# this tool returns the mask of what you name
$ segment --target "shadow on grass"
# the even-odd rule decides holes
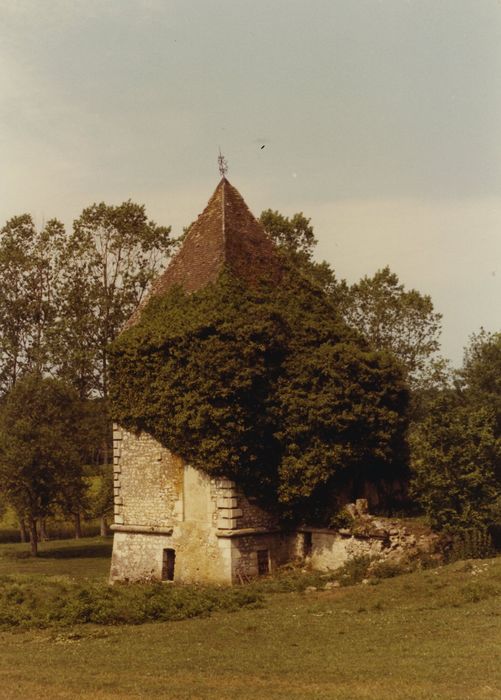
[[[110,558],[112,551],[112,543],[106,542],[92,545],[86,545],[67,547],[68,546],[58,547],[53,547],[48,550],[40,550],[37,557],[47,559],[63,559],[86,558]]]
[[[29,544],[25,545],[28,549],[18,550],[4,550],[2,557],[10,559],[27,559],[35,561],[38,559],[57,559],[61,560],[86,558],[95,559],[110,559],[112,551],[112,542],[104,542],[100,543],[92,544],[73,545],[52,546],[48,549],[43,549],[43,543],[39,549],[37,558],[32,558],[29,548]]]

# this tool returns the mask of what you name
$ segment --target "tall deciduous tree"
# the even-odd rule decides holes
[[[343,314],[347,323],[361,332],[375,349],[389,351],[400,361],[412,386],[416,387],[430,368],[430,364],[439,348],[439,338],[441,330],[441,314],[435,312],[431,298],[413,289],[407,291],[394,272],[386,267],[371,277],[366,277],[350,287],[342,306]]]
[[[160,262],[168,256],[173,246],[169,227],[158,226],[147,217],[143,206],[127,201],[115,207],[101,203],[86,208],[75,222],[67,244],[62,262],[64,272],[59,290],[60,314],[55,330],[55,354],[59,375],[75,385],[81,398],[98,395],[106,399],[108,394],[108,345],[115,338],[124,322],[141,300],[148,286],[158,272]]]
[[[80,403],[74,390],[57,380],[43,377],[36,373],[27,375],[18,381],[5,398],[0,415],[0,488],[20,516],[28,521],[33,555],[37,554],[37,519],[45,517],[58,505],[69,503],[69,498],[76,507],[82,495],[83,484],[78,430],[74,429],[80,418]]]
[[[296,213],[291,217],[287,217],[276,211],[269,209],[262,212],[259,219],[268,234],[289,260],[294,267],[298,269],[311,281],[318,285],[335,300],[341,298],[346,291],[346,284],[337,280],[333,271],[327,262],[317,262],[312,258],[317,242],[311,222],[302,212]]]
[[[492,412],[495,420],[495,437],[501,441],[501,332],[491,333],[482,328],[478,333],[472,335],[469,344],[466,349],[462,369],[457,373],[461,388],[470,405],[477,407],[482,407]],[[498,486],[501,490],[501,454],[495,466],[498,483]]]
[[[459,392],[452,390],[441,393],[429,408],[428,414],[419,424],[415,425],[411,434],[411,465],[413,473],[411,491],[430,518],[432,525],[439,530],[453,530],[469,529],[489,523],[492,509],[499,491],[495,476],[495,466],[499,458],[501,445],[495,434],[495,414],[489,407],[470,404]]]
[[[50,367],[49,333],[55,316],[57,303],[55,296],[61,270],[60,257],[64,241],[64,230],[62,224],[56,220],[50,220],[41,231],[37,230],[30,215],[26,214],[10,219],[0,231],[0,277],[3,281],[0,296],[0,392],[6,392],[25,371],[42,371]]]

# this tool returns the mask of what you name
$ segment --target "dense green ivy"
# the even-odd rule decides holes
[[[176,287],[163,296],[152,299],[143,311],[139,323],[123,333],[112,346],[111,391],[114,419],[127,429],[148,432],[165,446],[208,474],[230,476],[260,495],[276,499],[290,512],[303,510],[327,487],[348,477],[375,480],[395,477],[405,466],[404,452],[405,416],[408,394],[399,369],[386,354],[372,352],[358,335],[337,318],[337,314],[323,293],[292,272],[281,287],[250,289],[224,272],[218,281],[191,295]]]

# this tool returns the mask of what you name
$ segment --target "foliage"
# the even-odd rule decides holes
[[[326,261],[319,263],[312,259],[317,242],[310,219],[305,217],[301,211],[289,218],[269,208],[261,214],[260,221],[269,235],[284,253],[291,264],[307,278],[326,292],[349,326],[358,329],[369,342],[373,349],[389,351],[401,362],[414,392],[412,413],[420,413],[432,387],[444,378],[444,361],[436,356],[439,344],[441,314],[434,312],[431,298],[415,290],[406,290],[397,277],[388,267],[378,271],[372,278],[364,277],[357,283],[349,287],[344,280],[337,280],[333,271]]]
[[[211,474],[224,474],[258,490],[261,495],[278,493],[281,503],[291,508],[310,499],[313,493],[350,470],[357,476],[377,478],[393,472],[401,455],[407,393],[398,370],[387,356],[369,351],[362,340],[337,319],[325,295],[294,275],[278,289],[261,288],[250,290],[225,273],[218,282],[188,296],[178,288],[150,301],[138,324],[121,335],[113,346],[112,393],[114,418],[123,426],[136,431],[146,431],[188,462]]]
[[[79,582],[63,577],[46,578],[44,582],[19,579],[9,576],[0,577],[0,625],[30,627],[60,626],[90,623],[100,625],[137,624],[153,621],[178,620],[200,616],[223,610],[234,611],[244,607],[260,605],[261,600],[259,594],[237,588],[218,589],[214,587],[177,586],[158,584],[117,585],[110,587],[106,582]]]
[[[336,529],[351,528],[354,520],[351,514],[345,508],[341,508],[329,519],[328,526],[329,528]]]
[[[337,576],[343,586],[348,586],[356,584],[367,578],[373,559],[367,555],[360,555],[347,560],[341,569],[337,572]]]
[[[272,240],[285,255],[291,264],[313,283],[317,285],[324,291],[330,295],[332,299],[338,301],[346,293],[347,287],[345,283],[336,279],[334,272],[326,261],[319,262],[313,261],[313,253],[317,242],[310,219],[305,217],[302,212],[295,214],[289,218],[276,211],[269,209],[262,212],[259,220]]]
[[[35,519],[47,516],[57,504],[67,512],[79,509],[84,494],[78,436],[75,426],[80,418],[80,404],[74,391],[58,380],[43,378],[37,374],[31,374],[18,381],[5,398],[0,417],[0,488],[19,516],[28,518],[33,549],[36,554],[36,536]]]
[[[461,530],[484,526],[490,519],[490,511],[497,494],[494,466],[499,458],[500,444],[495,435],[495,416],[488,408],[469,405],[460,394],[451,390],[440,395],[430,407],[428,415],[415,427],[411,436],[411,464],[413,476],[411,492],[422,505],[435,529]]]
[[[111,465],[103,465],[99,479],[99,486],[92,500],[91,511],[91,515],[94,517],[104,517],[112,515],[114,503],[113,470]]]
[[[495,556],[495,549],[492,538],[487,527],[476,527],[478,528],[467,529],[461,532],[455,534],[445,548],[447,561],[452,562],[469,559],[480,559],[489,558]]]
[[[61,262],[64,272],[58,289],[59,305],[59,318],[53,329],[53,353],[58,375],[73,384],[82,399],[98,394],[106,399],[108,391],[108,345],[141,300],[148,286],[158,272],[159,264],[168,255],[171,248],[170,228],[159,226],[148,220],[143,206],[128,201],[114,207],[101,202],[86,208],[74,223],[73,230],[66,243]]]
[[[369,568],[369,572],[370,576],[379,579],[392,578],[409,572],[409,564],[405,562],[388,560],[378,561],[372,562]]]
[[[2,281],[2,292],[0,299],[0,393],[5,393],[14,385],[19,376],[28,371],[41,371],[50,365],[49,335],[56,313],[55,289],[60,275],[60,263],[59,259],[64,233],[62,225],[56,220],[49,221],[41,232],[37,230],[30,215],[26,214],[10,219],[0,231],[0,277]]]
[[[472,335],[464,356],[463,368],[458,372],[461,389],[467,401],[474,407],[482,407],[494,413],[495,423],[494,431],[497,438],[501,440],[501,333],[489,333],[482,328],[479,333]],[[495,463],[496,477],[501,490],[501,458]]]
[[[441,314],[434,311],[431,298],[413,289],[407,291],[399,281],[397,274],[391,272],[388,266],[370,278],[366,276],[350,287],[344,298],[343,307],[343,314],[347,323],[360,331],[375,349],[389,351],[400,360],[412,385],[417,385],[422,375],[426,373],[429,362],[439,348],[439,342]]]

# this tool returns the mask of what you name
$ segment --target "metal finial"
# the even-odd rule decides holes
[[[225,177],[227,172],[228,172],[228,165],[226,159],[222,154],[220,149],[219,148],[219,152],[218,161],[219,171],[222,177]]]

